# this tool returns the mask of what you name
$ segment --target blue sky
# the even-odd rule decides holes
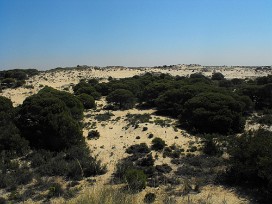
[[[148,66],[170,64],[184,64],[196,63],[204,65],[272,65],[272,0],[267,0],[0,0],[0,69],[23,68],[31,68],[46,69],[58,67],[73,66],[80,64],[104,66],[111,65],[136,66]]]

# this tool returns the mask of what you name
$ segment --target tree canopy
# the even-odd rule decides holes
[[[120,109],[128,109],[133,107],[135,103],[135,97],[131,91],[123,89],[117,89],[109,94],[106,99],[109,103],[113,103],[117,105]]]
[[[31,96],[26,99],[18,112],[16,119],[16,123],[21,131],[23,137],[27,139],[32,147],[37,148],[42,148],[57,151],[59,151],[74,145],[81,143],[83,139],[79,123],[75,118],[82,114],[83,108],[78,104],[82,104],[74,96],[69,94],[65,92],[58,91],[51,88],[45,88],[36,94]],[[79,105],[80,109],[76,109]],[[62,98],[65,102],[61,100]]]

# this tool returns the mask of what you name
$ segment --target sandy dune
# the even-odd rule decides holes
[[[187,150],[189,143],[194,143],[197,147],[201,146],[199,139],[189,134],[182,130],[173,128],[176,121],[172,119],[154,115],[155,110],[142,110],[132,109],[124,111],[111,111],[113,115],[109,121],[98,121],[94,119],[95,115],[102,114],[107,112],[103,110],[97,111],[90,110],[85,112],[84,123],[88,125],[83,130],[83,134],[86,138],[89,131],[92,129],[91,124],[95,122],[95,128],[100,132],[100,138],[96,140],[87,140],[91,150],[103,163],[107,165],[108,172],[104,175],[97,178],[97,184],[107,184],[110,180],[111,176],[115,169],[116,163],[122,158],[128,156],[125,152],[126,148],[134,144],[145,143],[150,146],[152,141],[148,137],[149,134],[154,134],[154,137],[159,137],[166,141],[168,146],[174,144]],[[118,68],[96,69],[92,68],[88,69],[80,69],[43,72],[29,79],[26,84],[28,88],[5,89],[0,95],[10,98],[16,107],[23,102],[25,98],[37,92],[45,86],[50,86],[59,90],[67,89],[72,93],[72,85],[78,83],[80,79],[91,78],[98,78],[107,81],[108,77],[119,78],[131,77],[135,75],[142,74],[147,72],[166,73],[173,75],[187,76],[193,73],[202,72],[202,68],[198,67],[194,68],[161,69],[157,68],[152,69],[148,68]],[[200,201],[202,199],[210,200],[210,203],[224,203],[225,200],[228,203],[248,203],[248,201],[238,196],[235,192],[230,189],[226,189],[221,186],[214,186],[210,185],[203,188],[199,194],[191,195],[179,198],[179,203],[184,203],[191,199]],[[257,72],[255,70],[238,68],[223,68],[218,71],[224,74],[226,78],[249,78],[259,76],[265,76],[272,73],[266,70],[262,70]],[[127,113],[134,114],[150,114],[152,118],[151,122],[139,124],[139,128],[129,127],[126,118]],[[172,166],[174,172],[177,167],[171,164],[169,157],[163,158],[160,152],[154,165],[166,163]],[[155,118],[163,120],[167,120],[170,126],[163,127],[154,123]],[[164,189],[162,188],[155,189],[147,188],[144,192],[152,192],[163,195]],[[105,105],[105,99],[97,101],[98,109]],[[214,71],[212,68],[211,70],[205,70],[204,75],[211,76]],[[138,195],[141,199],[145,195],[141,193]],[[148,127],[147,131],[143,131],[143,127]],[[141,137],[136,139],[137,135]]]

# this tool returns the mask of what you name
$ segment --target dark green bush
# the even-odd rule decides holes
[[[155,167],[158,172],[165,173],[169,173],[173,170],[172,169],[168,164],[163,164],[161,165],[156,165]]]
[[[227,176],[228,181],[237,185],[244,185],[250,188],[258,188],[262,198],[262,202],[267,202],[271,200],[272,196],[272,192],[270,187],[272,186],[272,179],[271,175],[272,169],[272,132],[262,129],[253,132],[249,132],[245,133],[238,137],[230,143],[230,152],[231,158],[230,162],[231,164],[228,171]]]
[[[96,107],[95,101],[93,97],[87,94],[83,93],[77,96],[78,98],[82,103],[85,109],[91,109]]]
[[[98,139],[100,137],[100,133],[96,130],[91,130],[88,134],[87,138],[90,140],[91,139]]]
[[[151,203],[155,202],[156,196],[154,193],[147,193],[144,198],[144,203],[150,204]]]
[[[28,152],[29,150],[28,143],[25,139],[20,136],[20,132],[13,122],[14,118],[14,113],[15,111],[12,105],[12,104],[11,100],[0,96],[0,153],[4,153],[7,158],[7,156],[11,157],[22,156]]]
[[[58,154],[42,165],[38,167],[37,172],[44,176],[63,176],[70,179],[79,180],[86,177],[103,174],[106,171],[105,166],[102,166],[100,161],[90,156],[90,151],[85,144],[81,146],[74,146],[68,149],[63,152],[58,153]]]
[[[77,109],[78,105],[81,104],[73,95],[65,95],[69,93],[53,90],[47,87],[42,89],[38,94],[28,97],[20,108],[17,114],[16,119],[16,124],[20,130],[23,137],[29,141],[31,146],[35,148],[41,148],[56,151],[60,151],[73,145],[79,144],[83,143],[83,138],[80,126],[78,121],[74,118],[72,113],[74,113],[77,118],[82,114],[83,109]],[[65,99],[65,103],[59,98]]]
[[[214,133],[227,134],[231,132],[238,132],[242,131],[245,123],[242,114],[242,110],[245,105],[244,103],[233,98],[232,96],[219,93],[203,93],[187,101],[184,106],[184,112],[180,119],[181,123],[182,122],[186,121],[190,128],[195,128],[197,131],[207,133]]]
[[[124,119],[128,122],[128,126],[129,124],[130,126],[135,127],[139,125],[139,123],[148,123],[151,118],[150,114],[129,114],[129,112],[126,116],[126,119]]]
[[[126,149],[126,153],[130,154],[134,154],[145,153],[145,154],[150,152],[150,150],[147,145],[146,143],[141,143],[139,144],[133,145],[131,146]]]
[[[26,166],[19,167],[19,165],[11,166],[5,165],[7,166],[2,166],[0,169],[1,172],[0,177],[0,188],[5,188],[9,190],[15,190],[18,186],[19,185],[25,185],[31,182],[33,178],[33,172]]]
[[[143,127],[143,130],[141,131],[147,131],[148,129],[148,127]]]
[[[150,139],[154,137],[154,135],[153,134],[149,134],[148,137]]]
[[[127,159],[122,159],[124,160],[119,161],[116,166],[116,170],[114,174],[114,181],[117,182],[124,182],[125,180],[125,174],[128,169],[132,169],[134,166],[133,162],[131,160]]]
[[[43,165],[47,163],[54,157],[54,153],[46,150],[40,149],[42,150],[39,150],[32,152],[33,153],[29,155],[29,158],[28,158],[31,163],[31,167],[35,168]]]
[[[64,193],[64,191],[61,185],[62,184],[56,183],[52,183],[50,187],[49,186],[49,191],[47,195],[48,198],[57,197],[59,197],[63,195]]]
[[[117,105],[119,108],[120,109],[129,109],[134,107],[135,103],[135,97],[131,91],[124,89],[117,89],[109,94],[106,99],[109,103],[113,103]]]
[[[3,112],[10,111],[13,107],[11,100],[5,97],[1,96],[0,97],[0,112],[5,111]]]
[[[152,167],[154,164],[154,160],[151,153],[143,157],[138,159],[135,163],[137,166],[142,167]],[[145,168],[143,168],[141,169],[145,171]]]
[[[135,191],[137,192],[143,190],[146,186],[147,177],[143,171],[141,170],[134,169],[130,169],[125,172],[125,176],[128,186],[129,190]]]
[[[212,156],[218,155],[220,152],[221,154],[221,152],[215,142],[212,138],[210,140],[210,138],[208,139],[204,142],[203,151],[206,154]]]
[[[219,72],[215,72],[214,74],[213,72],[211,79],[214,80],[224,80],[224,78],[225,78],[223,74]]]
[[[113,116],[115,115],[110,112],[107,112],[103,114],[99,114],[95,116],[95,119],[99,121],[109,121],[110,120],[112,116]]]
[[[96,100],[100,99],[101,95],[102,94],[98,93],[94,87],[88,83],[87,83],[84,81],[80,81],[77,85],[73,87],[73,88],[75,95],[86,94],[91,96]]]
[[[163,150],[166,145],[165,141],[160,138],[156,138],[158,137],[154,138],[152,141],[152,144],[151,149],[156,150],[154,151],[159,151]]]

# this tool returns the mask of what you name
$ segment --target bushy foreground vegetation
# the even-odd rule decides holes
[[[230,164],[227,175],[227,179],[229,182],[244,186],[249,186],[254,188],[258,187],[258,193],[261,193],[262,198],[261,199],[262,202],[266,202],[271,201],[272,197],[272,179],[271,175],[272,169],[272,132],[262,129],[258,129],[260,130],[248,132],[243,134],[235,140],[232,141],[230,148],[230,153],[232,156],[230,160]]]
[[[13,195],[9,199],[17,202],[26,199],[24,195],[17,192],[21,185],[27,185],[33,189],[36,181],[49,177],[58,176],[68,180],[80,180],[84,178],[105,173],[105,167],[94,157],[90,156],[90,151],[86,144],[81,131],[81,120],[83,116],[83,105],[74,95],[64,92],[58,91],[52,88],[45,87],[36,94],[26,98],[22,105],[16,108],[13,108],[11,101],[5,97],[0,97],[0,131],[0,188],[4,188]],[[44,199],[42,196],[39,200],[46,199],[53,197],[58,193],[49,190],[49,194]],[[34,198],[35,193],[27,198]],[[42,184],[35,187],[38,189]]]

